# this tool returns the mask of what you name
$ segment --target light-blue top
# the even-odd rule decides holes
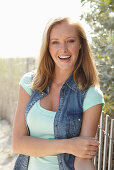
[[[29,113],[27,117],[27,123],[29,127],[30,131],[30,135],[36,137],[47,139],[54,139],[54,126],[53,128],[54,123],[54,119],[56,112],[50,111],[45,109],[40,106],[40,100],[38,100],[33,106],[29,112]],[[56,155],[50,155],[52,156],[38,157],[30,157],[29,163],[28,170],[59,170],[59,167],[57,157]],[[83,111],[84,111],[93,106],[98,104],[102,104],[102,107],[104,107],[104,100],[102,92],[98,87],[90,87],[88,90],[84,100],[83,107]],[[30,86],[29,86],[32,80],[31,77],[31,73],[26,73],[22,78],[19,84],[24,88],[29,95],[33,94],[32,93]]]

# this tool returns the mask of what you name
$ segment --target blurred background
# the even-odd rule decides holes
[[[17,104],[19,86],[19,82],[24,73],[31,71],[37,68],[38,58],[43,31],[48,20],[54,17],[63,16],[67,16],[71,17],[80,21],[84,27],[89,43],[92,49],[93,55],[98,71],[99,75],[100,87],[104,95],[105,101],[104,115],[109,114],[109,120],[114,119],[114,103],[113,99],[114,95],[113,85],[114,85],[113,71],[114,65],[114,0],[69,0],[71,1],[63,0],[38,0],[1,0],[0,3],[0,170],[11,170],[14,164],[16,157],[16,155],[12,153],[11,146],[11,139],[12,125]]]

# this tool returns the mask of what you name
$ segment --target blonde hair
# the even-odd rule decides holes
[[[52,79],[53,74],[55,65],[53,60],[50,54],[49,49],[50,33],[52,29],[55,25],[60,24],[63,22],[66,22],[72,25],[76,30],[80,40],[81,46],[81,50],[80,48],[78,58],[75,64],[74,71],[74,80],[77,84],[80,90],[84,90],[89,88],[89,87],[93,85],[94,87],[95,85],[99,86],[98,78],[96,68],[94,64],[90,48],[87,40],[86,35],[83,28],[79,22],[75,22],[73,21],[69,18],[65,17],[66,18],[62,18],[58,17],[60,18],[52,19],[50,20],[47,25],[44,31],[40,53],[39,60],[38,68],[37,69],[36,74],[32,82],[32,90],[34,90],[36,89],[40,91],[43,91],[47,86]]]

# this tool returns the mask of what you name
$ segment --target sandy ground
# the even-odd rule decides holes
[[[17,155],[13,154],[12,151],[11,146],[11,142],[12,128],[10,124],[5,120],[0,119],[0,170],[13,170],[13,168]]]

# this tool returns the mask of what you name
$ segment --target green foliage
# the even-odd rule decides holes
[[[111,3],[111,0],[104,0],[105,4],[108,5]]]
[[[105,107],[104,109],[105,113],[113,113],[114,109],[113,103],[114,93],[113,88],[114,90],[114,86],[113,84],[114,80],[113,76],[114,60],[114,15],[113,10],[114,12],[114,0],[81,0],[83,6],[87,5],[89,6],[89,10],[85,12],[84,13],[81,17],[88,23],[92,30],[91,32],[92,40],[92,44],[91,44],[93,52],[93,56],[94,56],[99,74],[99,79],[102,91],[103,91],[105,100]]]

